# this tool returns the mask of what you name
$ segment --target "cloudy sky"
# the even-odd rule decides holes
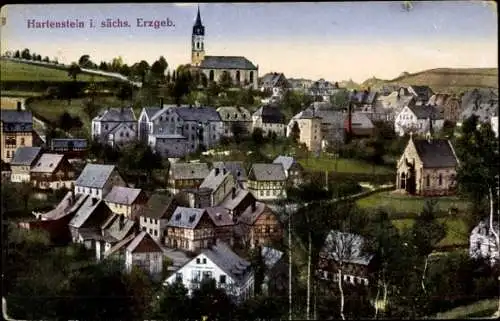
[[[205,45],[206,55],[232,55],[245,56],[259,67],[259,74],[271,71],[282,71],[288,77],[301,77],[317,79],[362,81],[373,76],[386,79],[397,77],[403,71],[411,72],[440,67],[498,67],[498,20],[494,3],[482,1],[415,2],[411,11],[402,10],[402,1],[389,2],[277,3],[230,4],[226,3],[200,4],[201,16],[206,29]],[[189,62],[192,26],[196,16],[197,4],[68,4],[46,5],[8,5],[2,7],[1,17],[7,17],[1,31],[1,51],[27,48],[44,56],[56,57],[62,62],[69,63],[77,60],[83,54],[89,54],[94,62],[108,61],[117,56],[122,56],[125,62],[131,64],[143,59],[151,63],[163,54],[171,67]],[[64,21],[68,19],[84,21],[86,28],[40,29],[28,28],[28,21]],[[156,29],[136,26],[138,17],[144,20],[171,20],[175,26]],[[129,22],[129,28],[102,28],[99,23],[107,18]],[[90,18],[97,27],[90,27]]]

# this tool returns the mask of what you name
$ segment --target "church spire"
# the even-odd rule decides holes
[[[193,27],[193,35],[199,35],[203,36],[204,34],[204,27],[201,20],[201,17],[199,5],[198,6],[197,11],[197,15],[195,23]]]

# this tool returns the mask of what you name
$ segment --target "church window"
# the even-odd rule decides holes
[[[252,83],[253,83],[254,77],[253,71],[250,71],[250,74],[249,79],[250,77],[249,81]]]
[[[209,75],[209,79],[210,81],[214,81],[214,71],[212,70],[210,70]]]
[[[200,49],[200,44],[201,43],[197,42],[197,49]]]
[[[438,179],[438,183],[441,187],[442,183],[442,174],[439,174]]]
[[[430,185],[430,175],[426,175],[426,186],[429,187]]]
[[[236,71],[236,80],[239,84],[240,80],[240,71],[238,71],[240,70]]]

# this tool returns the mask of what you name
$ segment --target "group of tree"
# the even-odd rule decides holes
[[[21,58],[27,60],[39,61],[48,62],[58,63],[57,59],[55,58],[51,62],[48,56],[42,57],[41,55],[34,52],[29,52],[31,51],[27,48],[26,48],[21,51],[20,50],[16,50],[13,55],[14,58]]]

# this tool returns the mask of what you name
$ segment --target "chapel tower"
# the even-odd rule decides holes
[[[202,23],[201,19],[199,5],[196,19],[195,23],[193,27],[192,38],[192,55],[191,62],[192,66],[198,67],[203,60],[205,55],[204,44],[205,29]]]

